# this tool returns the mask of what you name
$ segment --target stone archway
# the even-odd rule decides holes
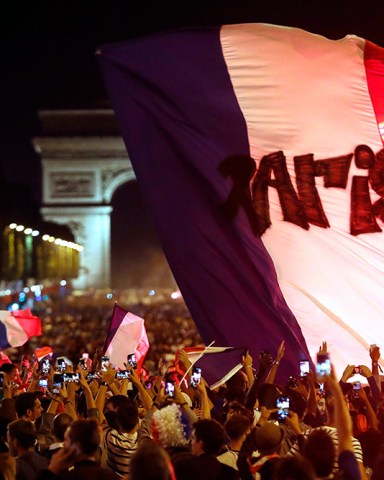
[[[112,110],[94,110],[92,111],[51,111],[39,112],[45,135],[34,138],[33,143],[36,152],[42,157],[43,194],[41,213],[45,220],[68,225],[76,237],[76,241],[84,247],[81,259],[81,274],[73,283],[75,288],[86,288],[90,287],[101,288],[110,286],[110,217],[112,209],[110,203],[114,193],[123,183],[136,179],[123,142],[118,132]]]

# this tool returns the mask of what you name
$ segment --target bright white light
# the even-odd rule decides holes
[[[171,293],[171,297],[172,299],[176,299],[181,298],[181,293],[179,291],[175,291]]]
[[[57,245],[61,245],[62,244],[62,240],[59,238],[58,238],[54,240],[54,243]]]
[[[50,237],[48,236],[50,235],[44,234],[42,238],[44,242],[45,241],[48,241]]]
[[[154,296],[156,292],[154,291],[156,290],[151,290],[147,293],[151,296]]]
[[[23,225],[19,225],[15,228],[17,229],[15,230],[20,232],[24,230],[24,226]]]
[[[67,282],[65,280],[61,280],[60,283],[61,286],[66,286]]]
[[[16,223],[11,223],[9,226],[10,229],[16,229],[17,225]]]
[[[24,293],[28,293],[30,291],[28,287],[26,287],[23,289]]]
[[[49,236],[48,241],[52,243],[55,241],[55,237],[51,236]]]
[[[37,230],[33,230],[32,232],[32,236],[34,236],[34,237],[39,235],[40,232]]]
[[[113,298],[113,294],[111,293],[109,293],[106,295],[107,299],[112,299]]]
[[[11,310],[14,311],[20,310],[19,309],[19,305],[17,303],[13,303],[11,306]]]
[[[24,231],[24,233],[28,235],[31,234],[32,234],[32,229],[30,228],[26,228]]]
[[[11,290],[7,289],[4,293],[6,294],[4,295],[11,295],[12,291],[11,293]]]

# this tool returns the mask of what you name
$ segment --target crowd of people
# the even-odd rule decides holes
[[[285,346],[283,341],[277,352],[260,352],[258,358],[252,358],[248,353],[243,356],[241,369],[218,387],[212,388],[191,362],[185,347],[200,344],[201,340],[185,306],[181,302],[172,304],[135,305],[131,311],[145,319],[150,347],[143,365],[127,364],[123,370],[103,361],[100,347],[103,343],[111,311],[103,307],[90,307],[80,314],[74,311],[58,316],[53,309],[43,317],[44,335],[29,342],[27,346],[5,352],[0,369],[0,479],[12,480],[79,479],[178,480],[214,479],[307,480],[335,478],[349,480],[384,479],[384,395],[379,368],[380,348],[376,346],[367,351],[367,365],[347,365],[340,380],[332,370],[310,371],[283,384],[277,381],[279,368],[284,361]],[[50,345],[53,351],[40,358],[32,354],[35,346]],[[328,355],[327,344],[323,342],[318,348],[325,359]],[[367,380],[361,383],[352,381],[357,373]],[[73,323],[78,334],[67,337]],[[84,352],[90,354],[80,360]]]
[[[43,335],[31,338],[22,348],[8,349],[6,353],[13,360],[17,362],[23,354],[32,355],[35,349],[42,346],[51,346],[57,356],[65,356],[72,362],[77,362],[79,352],[88,352],[92,358],[97,350],[103,347],[113,311],[113,303],[105,304],[93,301],[83,305],[68,305],[63,310],[56,302],[37,310],[37,315],[41,318],[43,326]],[[202,340],[183,300],[176,300],[166,301],[162,299],[148,303],[140,302],[134,303],[128,307],[130,312],[144,319],[149,342],[151,347],[146,357],[147,368],[154,368],[162,357],[169,355],[174,355],[176,350],[181,346],[188,347],[202,344]]]

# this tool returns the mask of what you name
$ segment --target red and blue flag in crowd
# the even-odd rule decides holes
[[[266,24],[242,24],[208,28],[184,29],[161,33],[100,47],[98,56],[107,88],[139,185],[152,214],[163,249],[184,299],[205,343],[215,342],[215,346],[248,347],[254,359],[262,349],[274,354],[283,339],[287,348],[279,373],[298,372],[298,360],[312,357],[324,339],[328,342],[334,364],[342,368],[352,360],[357,364],[365,364],[369,343],[384,344],[382,324],[382,294],[384,285],[383,186],[384,155],[382,137],[384,133],[384,50],[360,37],[349,35],[339,40],[332,40],[300,29]]]
[[[212,390],[224,384],[243,367],[243,358],[247,352],[246,347],[234,347],[196,346],[194,347],[186,347],[183,349],[192,365],[201,368],[201,374]],[[180,375],[184,376],[187,372],[184,366],[179,363],[178,352],[176,352],[175,363],[176,369]]]
[[[29,309],[24,310],[10,311],[0,311],[0,350],[4,350],[8,348],[21,346],[26,343],[29,338],[42,335],[41,319],[33,315]]]
[[[108,356],[111,364],[115,367],[122,369],[126,369],[127,360],[127,356],[134,353],[139,374],[147,352],[149,348],[149,343],[144,323],[144,319],[134,314],[123,308],[115,303],[104,347],[104,354]]]

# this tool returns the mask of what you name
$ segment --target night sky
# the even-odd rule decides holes
[[[40,160],[31,147],[31,138],[40,134],[41,130],[37,114],[39,110],[70,108],[101,108],[109,106],[104,87],[94,53],[97,46],[138,36],[185,26],[198,26],[253,22],[262,22],[297,27],[335,39],[341,38],[348,34],[356,34],[384,47],[384,0],[360,2],[340,0],[326,1],[308,0],[254,1],[244,0],[228,1],[198,0],[191,2],[161,0],[117,1],[89,2],[85,0],[59,2],[53,0],[49,2],[44,1],[11,3],[2,14],[0,92],[1,97],[0,122],[0,175],[6,182],[30,189],[37,205],[40,201],[41,189]],[[139,210],[143,206],[138,202]]]

